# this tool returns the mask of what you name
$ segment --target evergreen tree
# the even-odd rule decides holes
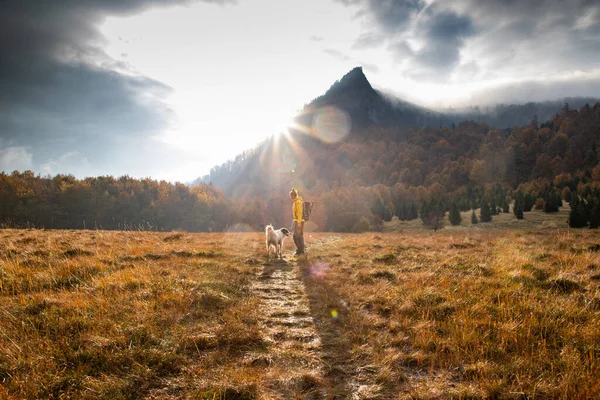
[[[535,204],[536,198],[532,193],[528,193],[524,195],[523,210],[525,212],[530,212]]]
[[[405,204],[399,205],[401,204],[397,204],[395,210],[395,214],[399,220],[404,221],[407,219],[406,215],[407,215],[406,205]]]
[[[387,222],[391,221],[393,215],[390,209],[385,205],[381,199],[381,198],[377,197],[375,204],[371,209],[371,212],[382,220]]]
[[[582,199],[580,199],[578,195],[573,195],[572,201],[570,205],[571,209],[568,222],[570,227],[575,228],[581,228],[587,226],[587,222],[586,209]]]
[[[463,198],[459,201],[458,206],[459,204],[459,210],[462,211],[467,211],[472,208],[469,200],[465,198]]]
[[[543,197],[544,201],[544,212],[548,213],[553,212],[558,212],[560,207],[562,206],[562,201],[560,193],[553,187],[551,187],[545,190]]]
[[[524,197],[523,193],[520,191],[518,191],[517,194],[513,207],[513,212],[517,219],[523,219],[524,217],[523,211]]]
[[[565,186],[562,192],[562,196],[565,201],[570,203],[572,199],[572,193],[569,187],[567,186]]]
[[[424,225],[425,226],[436,231],[443,227],[445,211],[440,201],[435,199],[430,202],[423,202],[421,206],[420,217]]]
[[[455,226],[460,225],[462,220],[462,218],[458,207],[456,203],[454,202],[453,202],[450,207],[449,216],[450,223]]]
[[[498,208],[495,196],[493,195],[491,196],[490,197],[490,201],[489,205],[490,209],[492,215],[498,215]],[[481,221],[484,222],[486,221]]]
[[[389,222],[392,220],[393,216],[393,214],[389,207],[385,206],[384,211],[383,217],[382,219],[387,222]]]
[[[394,214],[399,220],[403,220],[401,218],[401,209],[402,209],[400,204],[394,204]]]
[[[589,228],[592,229],[598,229],[600,224],[600,198],[596,197],[595,196],[591,204],[591,209],[589,215]]]
[[[408,219],[411,220],[417,219],[419,217],[417,208],[415,203],[413,202],[411,206],[409,216],[408,214]]]
[[[523,209],[521,204],[517,202],[516,201],[513,207],[513,212],[517,219],[523,219],[524,217]]]
[[[478,223],[479,222],[476,214],[474,208],[472,211],[471,218],[471,222],[473,225]]]
[[[378,216],[383,219],[383,218],[385,211],[385,206],[379,197],[377,197],[375,201],[375,205],[371,208],[371,212],[375,215]]]
[[[503,213],[509,213],[510,211],[509,207],[509,203],[506,198],[505,196],[504,199],[502,203],[502,209]]]
[[[598,229],[600,221],[600,218],[599,211],[598,207],[593,208],[590,213],[589,226],[590,229]]]
[[[488,198],[483,198],[481,203],[480,216],[480,221],[483,222],[491,222],[492,220],[492,214],[489,203],[487,199]]]

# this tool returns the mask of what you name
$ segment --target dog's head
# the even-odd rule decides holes
[[[286,236],[290,236],[290,232],[289,230],[285,228],[281,228],[280,231]]]

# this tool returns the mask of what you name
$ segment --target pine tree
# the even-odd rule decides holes
[[[460,225],[462,220],[459,209],[456,203],[454,202],[453,202],[450,207],[449,216],[450,223],[454,226]]]
[[[481,203],[480,216],[480,221],[483,222],[491,222],[492,220],[492,214],[489,203],[486,198],[483,198]]]
[[[387,222],[389,222],[392,220],[393,214],[389,207],[385,206],[384,209],[383,220]]]
[[[570,203],[572,199],[572,193],[569,187],[567,186],[565,186],[562,192],[562,196],[565,201]]]
[[[543,196],[544,202],[544,212],[548,213],[553,212],[558,212],[560,207],[562,206],[562,200],[560,194],[554,187],[550,187],[545,191]]]
[[[510,211],[509,204],[505,196],[504,199],[502,203],[502,209],[503,213],[509,213]]]
[[[408,218],[409,220],[413,220],[418,218],[419,217],[417,208],[415,203],[413,202],[411,206],[410,211]]]
[[[474,209],[472,210],[471,219],[471,223],[473,224],[477,224],[479,222],[476,214]]]
[[[493,194],[490,198],[490,205],[489,203],[491,214],[493,215],[497,215],[498,213],[498,209],[495,197]],[[482,222],[484,222],[483,220]]]
[[[523,193],[520,191],[518,191],[517,194],[513,207],[513,212],[517,219],[523,219],[524,217],[523,211],[524,197]]]
[[[407,208],[405,204],[400,205],[397,206],[397,210],[396,214],[398,218],[399,219],[403,221],[409,220],[408,219],[408,212]]]
[[[598,229],[600,221],[600,217],[598,207],[596,207],[590,212],[589,227],[591,229]]]
[[[589,214],[589,228],[592,229],[598,229],[600,224],[600,198],[595,197],[592,203],[592,207]]]
[[[581,228],[587,226],[587,221],[586,210],[585,205],[578,195],[574,194],[570,205],[571,209],[568,222],[570,227],[575,228]]]
[[[515,202],[514,206],[513,207],[513,212],[517,219],[523,219],[524,217],[523,209],[521,204],[519,202]]]
[[[445,210],[442,205],[441,202],[434,199],[430,202],[423,202],[421,206],[420,217],[424,225],[425,226],[434,230],[435,231],[443,227],[444,221]]]
[[[379,197],[377,197],[375,203],[375,205],[371,208],[371,212],[375,215],[381,217],[379,218],[384,219],[385,210],[385,206]]]
[[[405,210],[404,205],[396,204],[395,206],[394,213],[397,218],[402,221],[404,218],[405,213],[404,210]]]
[[[534,205],[536,200],[536,198],[532,193],[528,193],[524,196],[523,211],[526,212],[530,212]]]

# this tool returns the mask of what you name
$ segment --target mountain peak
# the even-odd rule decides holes
[[[369,83],[365,75],[364,75],[362,66],[357,66],[347,73],[342,77],[341,82],[346,81],[363,81],[367,83]]]
[[[363,72],[362,67],[359,66],[354,68],[343,76],[340,81],[334,83],[328,91],[327,90],[326,96],[329,95],[337,94],[341,92],[353,91],[364,92],[374,92],[373,88],[366,77]]]

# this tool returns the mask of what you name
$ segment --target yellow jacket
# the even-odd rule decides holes
[[[293,221],[296,222],[301,223],[299,222],[304,222],[303,218],[303,202],[302,198],[298,196],[294,201],[293,203],[292,210]]]

